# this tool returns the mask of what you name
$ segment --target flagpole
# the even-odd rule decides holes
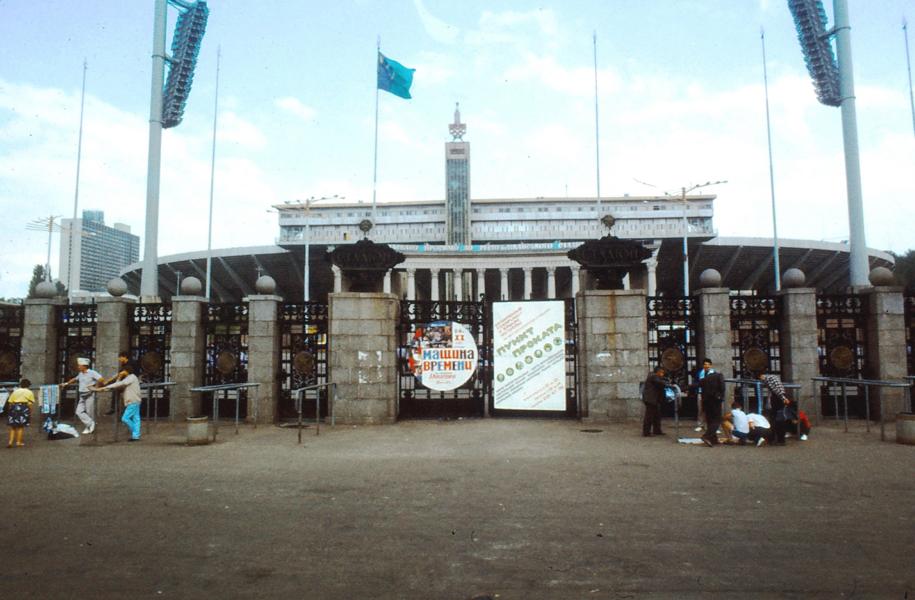
[[[761,28],[761,39],[763,63],[766,116],[768,149],[770,184],[771,205],[773,229],[773,252],[774,280],[776,291],[781,291],[781,278],[779,256],[779,243],[777,230],[776,209],[776,201],[774,185],[774,169],[773,165],[771,131],[768,91],[765,41],[763,28]]]
[[[600,218],[601,199],[600,184],[600,163],[599,140],[598,102],[598,82],[597,59],[596,29],[593,33],[594,76],[595,88],[595,134],[596,144],[595,148],[596,152],[596,184],[598,217]]]
[[[906,54],[907,69],[911,110],[913,123],[913,131],[915,131],[915,99],[913,99],[912,82],[911,68],[907,30],[907,23],[904,18],[902,28],[904,35],[904,39]]]
[[[378,136],[379,106],[379,89],[377,81],[377,73],[380,50],[380,35],[377,39],[376,56],[375,62],[376,64],[376,89],[374,143],[374,158],[373,179],[372,202],[372,223],[374,226],[376,219],[376,203],[377,181]]]
[[[205,296],[209,302],[211,293],[212,235],[215,169],[216,135],[217,131],[218,99],[219,78],[221,54],[221,46],[218,46],[217,51],[216,79],[215,86],[214,113],[211,158],[211,169],[209,203],[208,230]]]
[[[68,295],[72,298],[74,289],[79,287],[79,279],[78,275],[74,278],[73,260],[74,244],[74,240],[76,229],[76,221],[78,214],[78,204],[81,163],[81,152],[83,131],[84,104],[86,84],[87,61],[84,57],[82,85],[78,141],[76,173],[73,216],[69,229],[68,250],[68,258],[67,262],[68,274],[67,280]],[[82,229],[80,228],[80,234],[82,234]]]

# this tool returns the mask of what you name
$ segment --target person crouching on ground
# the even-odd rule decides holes
[[[648,437],[652,435],[662,435],[660,419],[660,407],[665,398],[665,390],[667,385],[663,378],[665,374],[665,369],[659,365],[647,378],[644,384],[642,399],[645,406],[645,411],[643,421],[643,436]]]
[[[95,394],[91,388],[104,383],[103,377],[96,371],[89,368],[91,361],[87,358],[78,358],[77,362],[79,371],[77,375],[62,384],[62,388],[78,381],[78,401],[74,414],[84,423],[85,427],[82,434],[90,434],[94,432],[96,425],[94,417],[95,413]]]
[[[758,447],[763,445],[771,438],[771,424],[763,415],[756,413],[747,413],[747,418],[749,427],[748,440],[753,443]]]
[[[30,389],[31,384],[30,380],[24,378],[19,381],[19,387],[12,392],[7,401],[6,406],[9,434],[8,448],[24,446],[23,436],[25,427],[29,425],[31,407],[35,401],[34,395]]]
[[[768,390],[769,394],[765,413],[770,420],[774,422],[774,443],[784,446],[787,422],[791,417],[796,418],[796,411],[793,407],[793,401],[788,397],[783,383],[778,375],[774,374],[760,373],[759,379]]]
[[[728,441],[735,441],[740,445],[745,445],[747,441],[749,432],[749,423],[747,415],[744,411],[742,400],[736,398],[731,405],[731,411],[724,416],[722,423],[722,428],[728,437]]]
[[[111,391],[117,389],[123,389],[123,398],[125,409],[121,419],[129,429],[131,436],[127,441],[139,441],[141,434],[140,406],[142,401],[139,380],[133,371],[132,365],[126,363],[122,369],[126,374],[126,376],[104,387],[93,388],[94,391]]]
[[[722,420],[722,403],[725,393],[725,382],[722,374],[714,370],[712,360],[706,357],[703,361],[703,369],[705,373],[702,381],[701,396],[701,407],[705,418],[706,432],[700,437],[706,445],[710,447],[719,444],[717,432]]]

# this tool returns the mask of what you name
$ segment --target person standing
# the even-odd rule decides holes
[[[775,374],[760,373],[759,379],[768,390],[765,413],[769,421],[774,424],[774,444],[784,445],[788,417],[794,414],[792,410],[793,401],[787,396],[785,388],[779,376]]]
[[[141,434],[140,408],[142,399],[139,380],[130,364],[123,365],[124,377],[104,387],[94,388],[95,391],[112,391],[118,389],[124,389],[122,394],[125,409],[121,419],[129,429],[131,435],[128,441],[139,441]]]
[[[702,380],[701,395],[701,404],[706,426],[706,430],[702,437],[703,442],[710,447],[719,444],[717,432],[721,424],[722,416],[722,403],[725,393],[725,383],[723,375],[715,370],[711,359],[705,357],[703,365],[704,376]]]
[[[14,390],[7,400],[6,408],[9,431],[8,448],[24,446],[23,436],[25,427],[29,425],[31,408],[35,401],[34,395],[30,389],[31,384],[30,380],[24,378],[19,381],[19,387]]]
[[[654,370],[647,378],[644,384],[642,396],[642,400],[645,405],[645,411],[643,421],[643,429],[642,436],[647,437],[654,435],[662,435],[660,419],[660,406],[665,398],[665,390],[667,385],[663,378],[665,375],[665,370],[662,366],[658,366]]]
[[[98,372],[90,368],[91,361],[87,358],[77,358],[79,373],[61,385],[66,387],[78,381],[78,400],[75,413],[85,426],[82,434],[90,434],[94,432],[96,425],[94,418],[95,410],[95,393],[89,388],[104,384],[104,379]]]
[[[130,361],[128,351],[122,351],[118,353],[117,364],[117,374],[108,380],[111,381],[119,381],[125,378],[128,374],[124,367],[129,364],[130,364],[135,374],[137,372],[136,367]],[[111,401],[109,409],[105,414],[107,416],[113,415],[116,409],[116,399],[114,395],[112,395]]]

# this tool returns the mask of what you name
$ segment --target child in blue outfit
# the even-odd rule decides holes
[[[117,389],[123,389],[123,398],[125,409],[121,419],[130,430],[131,436],[127,441],[139,441],[141,433],[140,405],[142,400],[139,380],[133,372],[133,367],[128,363],[122,367],[122,371],[128,374],[121,379],[102,388],[98,388],[93,391],[109,391]]]

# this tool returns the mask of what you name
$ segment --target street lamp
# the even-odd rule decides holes
[[[695,190],[715,185],[727,183],[726,179],[721,181],[708,182],[694,185],[688,188],[681,186],[681,197],[683,204],[683,274],[684,278],[683,283],[684,297],[689,297],[689,269],[688,246],[688,225],[687,210],[688,206],[686,194]]]
[[[318,198],[310,197],[304,201],[299,200],[297,203],[303,207],[305,216],[304,245],[304,253],[303,284],[304,290],[303,299],[305,303],[310,302],[310,208],[312,204],[326,200],[342,200],[346,198],[342,196],[335,195],[328,197],[322,197]]]

